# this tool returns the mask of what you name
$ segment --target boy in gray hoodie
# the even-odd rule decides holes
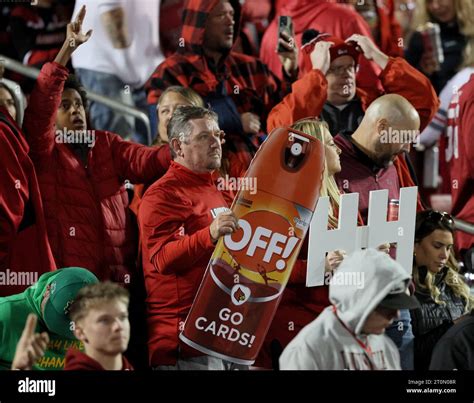
[[[398,317],[400,309],[412,309],[418,306],[417,300],[407,294],[407,288],[410,277],[401,265],[384,253],[371,249],[355,252],[343,261],[331,280],[329,287],[329,298],[332,304],[325,309],[318,318],[302,329],[283,352],[280,358],[280,369],[315,370],[400,370],[400,357],[396,346],[384,333],[386,328]]]

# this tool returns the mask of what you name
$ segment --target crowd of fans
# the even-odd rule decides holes
[[[245,369],[241,366],[197,351],[178,340],[217,240],[240,229],[238,220],[230,208],[237,189],[216,186],[224,178],[242,178],[261,144],[277,128],[286,126],[314,137],[324,145],[325,165],[320,196],[330,196],[328,229],[337,228],[341,194],[359,193],[358,225],[366,225],[370,191],[388,189],[389,199],[398,200],[402,187],[419,186],[412,277],[389,256],[394,246],[385,245],[348,256],[342,249],[327,253],[324,272],[334,275],[356,270],[365,276],[366,286],[361,289],[333,285],[305,288],[309,240],[305,240],[254,368],[263,369],[474,369],[473,297],[468,282],[474,259],[474,235],[456,230],[454,217],[474,225],[474,146],[469,137],[474,131],[474,5],[472,0],[255,0],[38,0],[33,4],[1,4],[0,55],[40,69],[38,78],[33,82],[0,65],[0,369],[159,369]],[[87,90],[142,110],[150,118],[153,143],[149,144],[144,123],[100,103],[88,101]],[[438,189],[421,188],[423,150],[434,145],[441,150]],[[443,59],[428,45],[427,22],[437,24]],[[434,193],[447,193],[451,202],[436,210],[429,196]],[[279,16],[292,18],[293,33],[279,33]],[[386,133],[410,133],[386,140]],[[17,281],[29,273],[33,281]]]

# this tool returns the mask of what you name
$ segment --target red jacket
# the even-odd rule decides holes
[[[171,85],[179,85],[191,88],[204,98],[209,96],[214,98],[219,91],[218,86],[220,82],[224,83],[225,91],[235,104],[238,113],[251,112],[259,116],[264,127],[267,116],[273,106],[280,100],[282,94],[279,80],[270,73],[266,65],[256,58],[232,51],[220,62],[219,66],[212,66],[208,58],[204,55],[203,44],[205,30],[204,26],[210,12],[219,0],[189,0],[184,11],[181,37],[183,44],[176,53],[169,57],[161,64],[157,68],[151,77],[148,84],[148,104],[156,104],[161,93]],[[242,163],[247,167],[253,155],[241,138],[243,134],[239,132],[233,133],[228,132],[227,146],[235,146],[235,150]],[[234,41],[240,26],[240,16],[241,10],[239,2],[235,0],[230,0],[235,12]],[[257,138],[251,136],[250,140],[256,144]],[[286,87],[282,90],[286,93],[290,89]],[[227,132],[228,128],[222,127]]]
[[[101,371],[105,370],[101,364],[95,360],[84,353],[74,348],[70,348],[66,353],[64,370],[86,370]],[[122,370],[134,370],[133,366],[129,363],[125,356],[122,356]]]
[[[455,127],[448,128],[448,139],[453,147],[457,147],[453,151],[453,157],[450,162],[452,205],[452,214],[458,218],[474,225],[474,143],[473,139],[474,129],[474,73],[470,79],[458,92],[459,98],[455,96],[450,106],[448,115],[453,113],[455,117]],[[468,249],[474,245],[474,236],[460,231],[456,231],[456,246],[458,250]]]
[[[193,172],[173,161],[168,172],[147,190],[141,202],[138,215],[142,245],[143,266],[147,296],[150,362],[151,366],[164,365],[174,365],[178,356],[178,348],[181,348],[180,357],[192,355],[201,355],[178,341],[178,334],[182,327],[189,311],[215,246],[211,240],[209,227],[219,210],[227,207],[223,194],[217,189],[214,177],[211,173],[201,174]]]
[[[58,267],[79,266],[89,269],[102,281],[107,279],[124,284],[129,284],[135,267],[136,242],[128,205],[128,197],[123,182],[128,179],[133,183],[150,183],[165,173],[171,158],[169,153],[160,148],[153,148],[131,143],[110,132],[95,131],[95,145],[89,150],[85,166],[68,145],[55,141],[55,116],[61,100],[61,96],[68,71],[57,63],[47,63],[42,69],[30,98],[29,105],[25,113],[24,128],[30,148],[30,154],[35,166],[43,200],[49,240]]]
[[[388,63],[380,75],[380,79],[383,87],[383,92],[374,88],[368,91],[357,88],[357,95],[361,100],[364,111],[375,99],[384,94],[394,93],[403,96],[413,105],[420,115],[420,132],[424,129],[429,123],[439,107],[439,100],[429,80],[421,73],[411,66],[403,58],[390,58]],[[272,109],[268,119],[267,126],[270,131],[277,127],[287,126],[302,118],[319,116],[327,99],[327,80],[320,70],[313,69],[292,85],[292,92],[286,96],[279,104]]]
[[[279,57],[276,52],[278,31],[278,15],[292,16],[296,44],[300,49],[302,45],[302,35],[304,31],[311,28],[323,33],[328,33],[344,40],[354,34],[360,34],[372,38],[370,30],[364,19],[353,9],[347,5],[335,4],[335,1],[327,0],[287,0],[284,5],[268,27],[262,39],[260,51],[260,58],[280,80],[282,76],[282,69]],[[375,63],[368,61],[362,57],[359,72],[357,76],[359,86],[366,88],[376,87],[378,83],[378,76],[380,69]],[[299,51],[300,78],[306,73],[304,62],[303,52]]]
[[[385,1],[375,1],[379,20],[379,31],[380,37],[378,45],[382,52],[393,57],[403,57],[403,51],[404,47],[403,42],[403,37],[401,27],[395,15],[394,0],[389,0]]]
[[[35,282],[41,274],[57,269],[55,264],[48,241],[43,209],[36,173],[32,161],[28,155],[29,147],[20,129],[4,108],[0,106],[0,159],[2,167],[0,173],[0,272],[4,272],[8,281],[0,286],[0,297],[17,294],[25,290],[30,284],[11,280],[14,278],[6,273],[13,274],[16,278],[18,273],[30,274],[31,283]]]

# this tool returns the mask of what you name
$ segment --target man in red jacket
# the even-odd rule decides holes
[[[340,133],[353,133],[359,125],[367,108],[375,99],[384,94],[398,94],[407,99],[419,113],[421,121],[421,131],[431,120],[439,107],[439,100],[429,80],[400,57],[392,58],[380,51],[368,37],[355,34],[344,41],[337,37],[321,34],[307,44],[308,50],[314,48],[311,52],[303,51],[306,56],[306,63],[313,67],[306,75],[293,83],[292,90],[270,113],[267,124],[270,131],[276,127],[289,125],[302,118],[318,116],[328,123],[331,134],[335,136]],[[374,87],[366,91],[359,88],[359,78],[355,75],[361,53],[365,59],[374,61],[382,70],[380,76],[383,92]]]
[[[123,354],[127,348],[130,337],[130,325],[128,317],[129,295],[128,291],[116,284],[108,282],[84,286],[78,293],[70,307],[69,316],[74,326],[74,333],[77,339],[84,343],[85,353],[72,348],[68,350],[65,360],[65,370],[134,370]]]
[[[0,176],[0,297],[7,296],[20,293],[35,282],[41,274],[56,269],[47,236],[46,227],[38,182],[33,163],[28,155],[29,147],[20,129],[4,107],[0,107],[0,159],[1,163]]]
[[[30,155],[37,173],[45,212],[48,235],[55,260],[59,267],[78,266],[86,268],[95,274],[101,281],[110,280],[128,286],[133,282],[137,247],[135,230],[128,207],[129,201],[124,185],[125,180],[135,183],[151,183],[165,173],[172,159],[167,148],[146,147],[123,140],[118,135],[104,131],[88,130],[85,111],[86,101],[84,89],[70,78],[66,65],[74,50],[89,39],[91,32],[83,35],[81,28],[85,13],[84,7],[78,15],[76,20],[68,25],[67,38],[55,61],[44,65],[38,78],[25,113],[24,127],[30,149]]]
[[[453,202],[452,213],[458,218],[474,225],[474,143],[473,139],[474,129],[474,74],[472,74],[468,82],[462,87],[458,91],[454,96],[448,111],[448,117],[453,117],[452,124],[447,128],[449,148],[452,149],[453,157],[450,163],[451,184],[452,204]],[[471,249],[470,253],[474,253],[472,249],[474,246],[474,236],[464,232],[457,231],[456,236],[456,246],[462,255]],[[471,259],[470,254],[468,259]]]
[[[206,109],[185,105],[176,110],[168,126],[168,134],[174,159],[167,173],[147,190],[140,205],[138,214],[142,246],[143,264],[147,292],[149,349],[151,366],[158,369],[232,369],[233,365],[217,358],[203,355],[180,342],[178,337],[191,306],[216,243],[220,237],[235,231],[238,226],[236,217],[228,208],[222,193],[217,188],[215,171],[220,168],[222,152],[222,133],[218,126],[216,114]]]

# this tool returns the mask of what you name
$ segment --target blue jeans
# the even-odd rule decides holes
[[[396,345],[399,351],[401,362],[401,366],[402,370],[414,370],[414,336],[412,331],[411,318],[409,310],[400,310],[400,318],[397,319],[386,329],[385,333]]]
[[[142,89],[134,90],[130,88],[115,75],[86,69],[76,69],[76,74],[86,89],[99,94],[140,109],[147,114],[148,108],[146,101],[146,92]],[[106,130],[120,135],[120,136],[142,144],[147,144],[146,128],[141,121],[136,121],[134,117],[115,111],[100,103],[91,102],[89,110],[89,119],[94,129],[101,130]]]

